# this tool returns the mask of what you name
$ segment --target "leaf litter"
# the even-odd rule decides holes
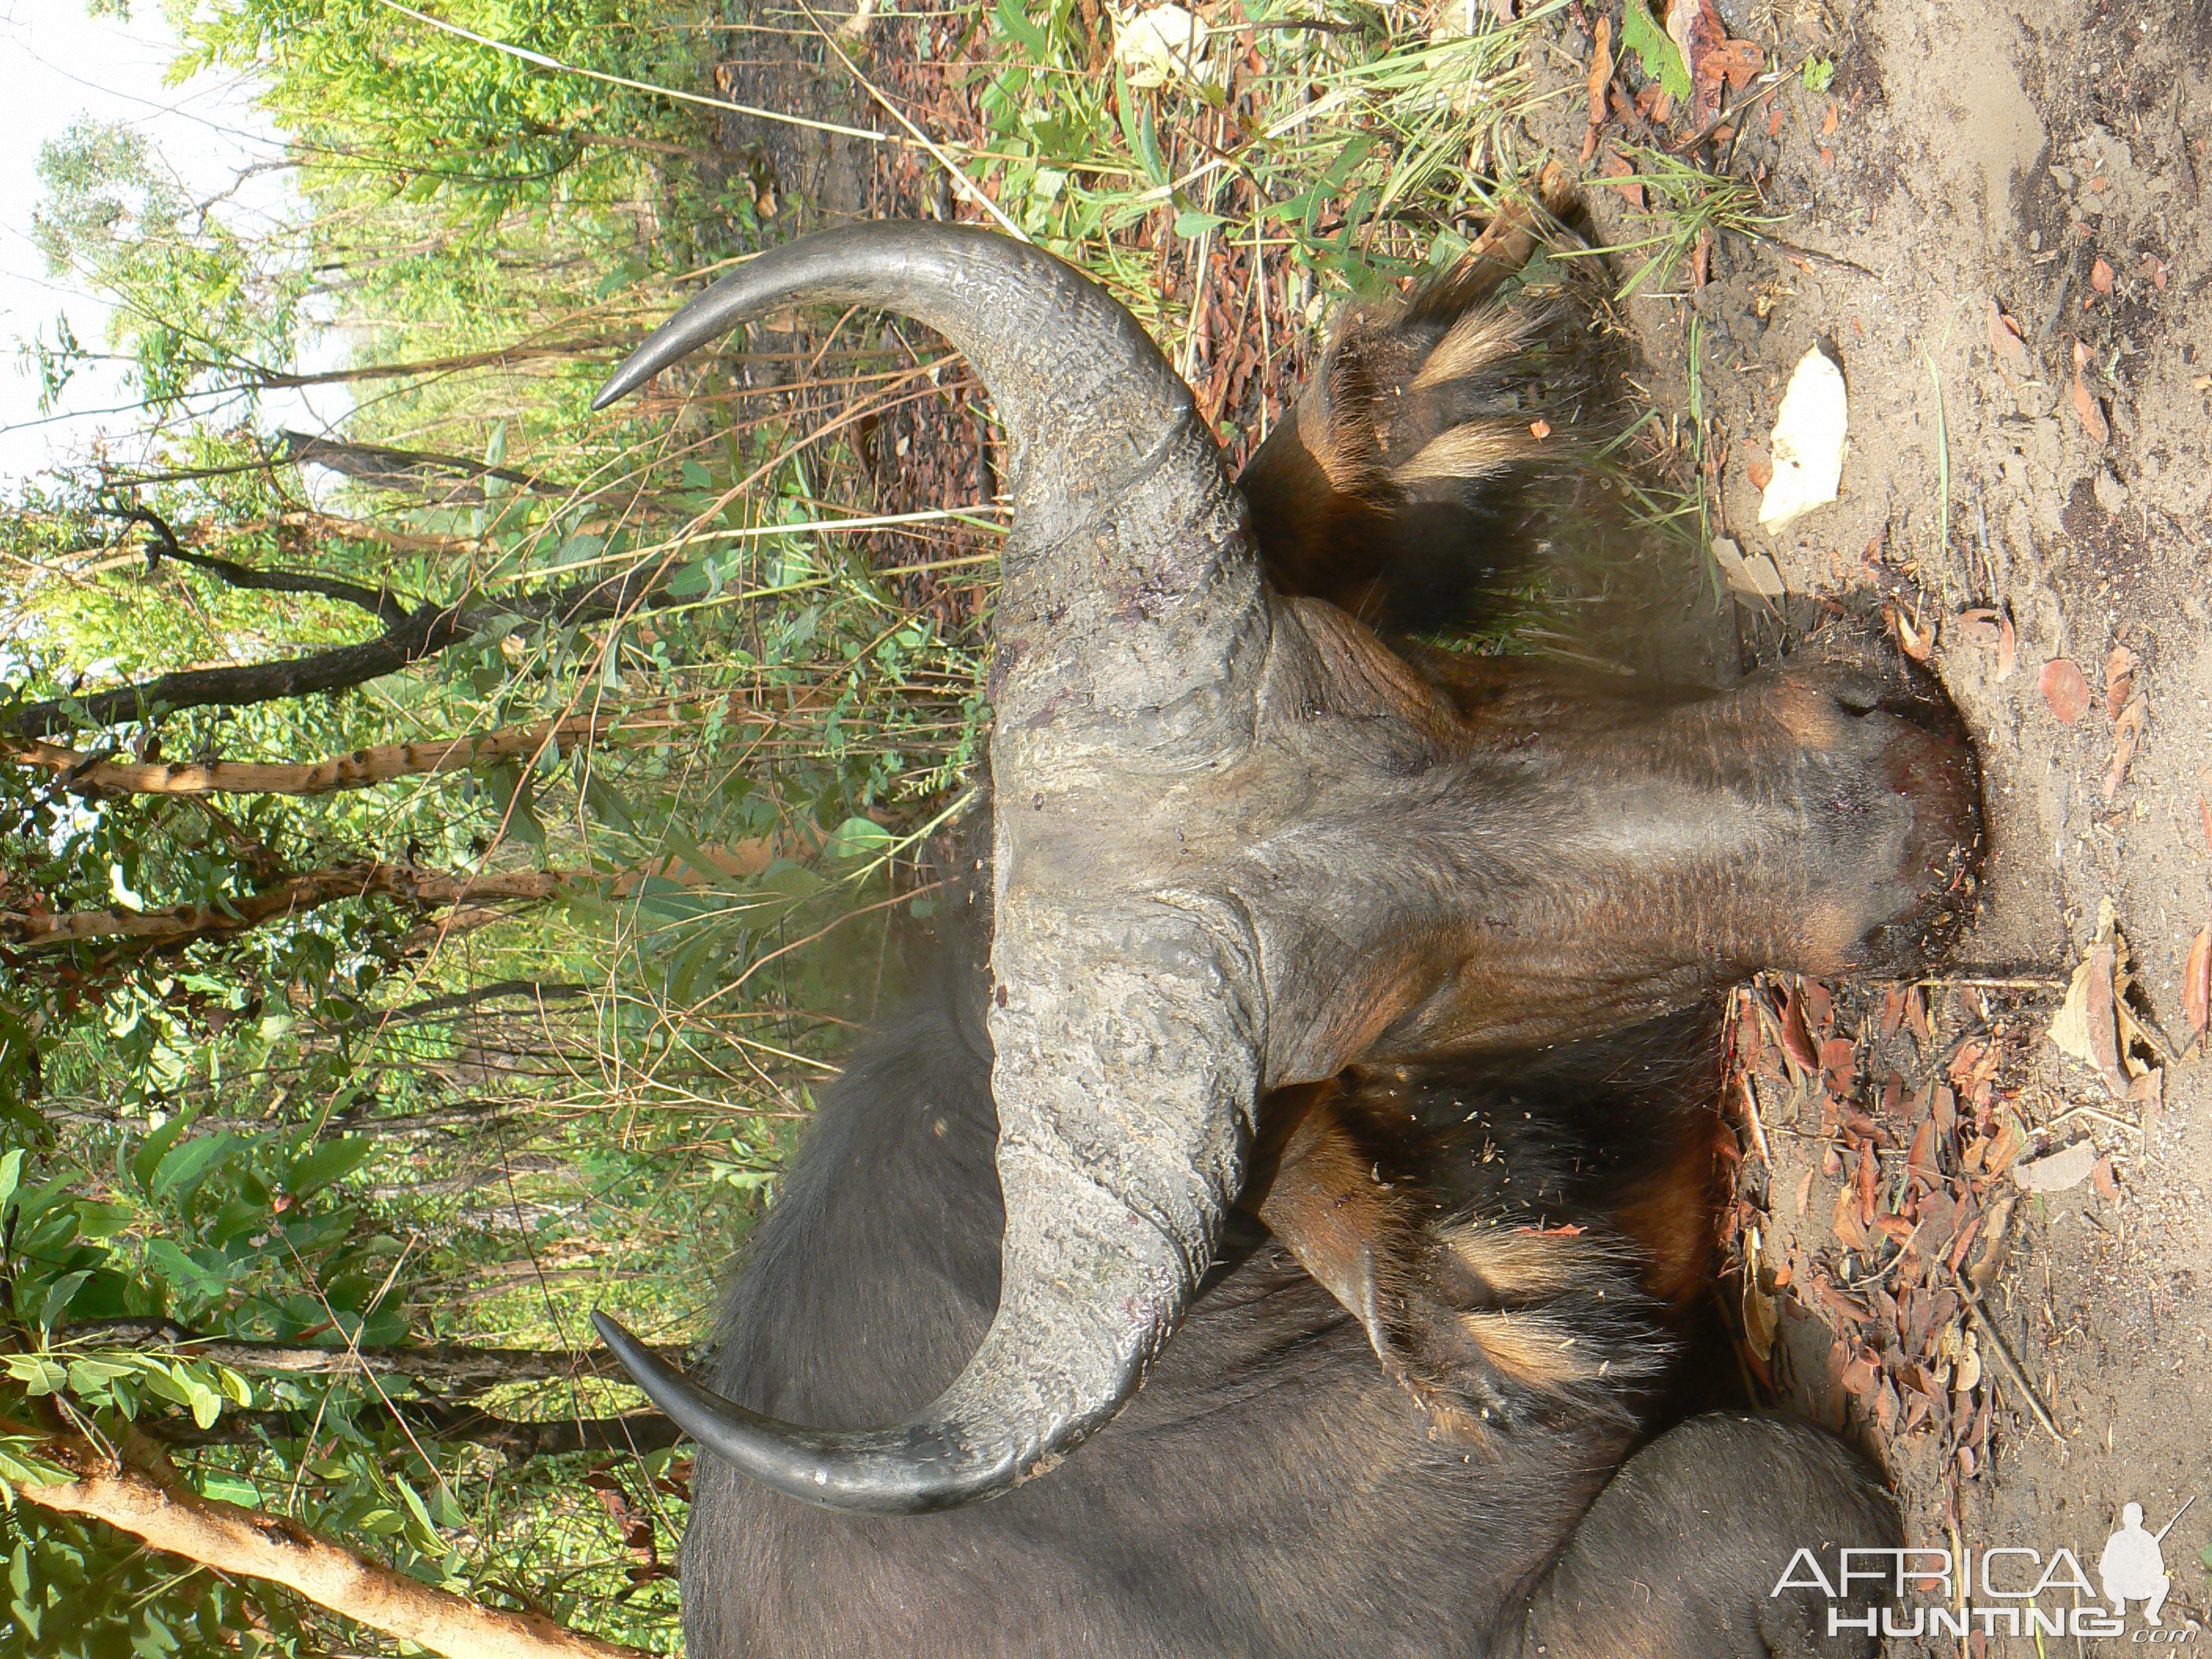
[[[2033,981],[1998,981],[1999,991],[1924,982],[1832,990],[1814,981],[1770,975],[1739,995],[1731,1022],[1732,1097],[1785,1134],[1819,1155],[1770,1197],[1763,1131],[1741,1166],[1727,1239],[1738,1274],[1747,1362],[1759,1382],[1854,1419],[1881,1445],[1891,1468],[1926,1456],[1951,1492],[1989,1469],[1993,1441],[2051,1425],[2050,1410],[1976,1303],[2007,1258],[2015,1206],[2022,1197],[2090,1188],[2102,1204],[2122,1202],[2124,1182],[2114,1157],[2085,1135],[2052,1135],[2064,1103],[2027,1078],[2051,1006]],[[2127,1012],[2126,941],[2110,924],[2078,976],[2083,1000],[2101,982],[2112,1061],[2148,1126],[2156,1104],[2130,1069],[2147,1039]],[[1984,649],[1993,616],[1960,631]],[[1801,1224],[1814,1213],[1828,1217],[1825,1242]],[[1799,1226],[1777,1222],[1774,1197],[1789,1206]]]

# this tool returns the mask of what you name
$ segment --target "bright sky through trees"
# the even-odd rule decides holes
[[[128,434],[139,424],[133,412],[98,413],[132,401],[119,364],[88,366],[66,387],[58,421],[41,416],[36,370],[17,349],[37,337],[53,342],[57,315],[66,315],[79,342],[100,349],[109,307],[68,276],[51,276],[29,234],[42,191],[36,165],[41,143],[58,138],[78,116],[129,124],[149,140],[161,162],[195,203],[232,191],[224,210],[241,228],[287,210],[294,198],[285,173],[274,170],[237,179],[241,168],[281,154],[274,131],[252,106],[252,85],[227,73],[203,74],[180,87],[164,84],[165,70],[178,48],[154,0],[139,0],[129,21],[87,16],[83,0],[0,0],[0,82],[11,94],[5,119],[0,121],[0,494],[86,447],[99,430]],[[268,398],[266,416],[307,424],[307,405]],[[344,398],[325,397],[318,406],[326,419],[343,411]]]

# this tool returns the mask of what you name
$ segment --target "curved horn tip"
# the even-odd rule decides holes
[[[639,387],[651,374],[631,373],[632,365],[626,363],[599,389],[591,400],[589,410],[599,413]]]
[[[763,1417],[703,1389],[653,1354],[623,1325],[602,1310],[594,1310],[591,1321],[600,1336],[653,1404],[704,1451],[787,1496],[836,1511],[905,1516],[955,1507],[997,1495],[1019,1481],[1024,1473],[1001,1461],[975,1459],[944,1429],[910,1424],[874,1432],[845,1433],[804,1429]]]
[[[641,1382],[644,1376],[663,1368],[657,1357],[653,1355],[623,1324],[605,1310],[594,1309],[589,1320],[604,1343],[629,1372]]]

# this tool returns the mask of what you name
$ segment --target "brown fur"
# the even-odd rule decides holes
[[[1648,1368],[1655,1349],[1633,1350],[1607,1318],[1590,1318],[1610,1289],[1621,1322],[1638,1320],[1650,1298],[1660,1322],[1681,1324],[1710,1273],[1716,1113],[1674,1116],[1610,1205],[1547,1197],[1540,1171],[1532,1209],[1506,1194],[1516,1158],[1510,1125],[1500,1125],[1502,1147],[1475,1114],[1443,1133],[1427,1121],[1440,1085],[1429,1072],[1383,1066],[1275,1093],[1266,1103],[1244,1205],[1362,1326],[1387,1372],[1424,1406],[1437,1433],[1480,1443],[1498,1423],[1589,1407],[1615,1367]],[[1464,1160],[1474,1175],[1439,1174]]]
[[[1390,632],[1446,629],[1516,581],[1537,554],[1545,519],[1578,487],[1575,465],[1586,457],[1570,422],[1587,427],[1597,353],[1558,308],[1498,294],[1508,271],[1487,254],[1476,254],[1409,301],[1353,307],[1337,318],[1321,365],[1294,409],[1249,462],[1242,477],[1271,580],[1280,592],[1322,598],[1371,626]]]

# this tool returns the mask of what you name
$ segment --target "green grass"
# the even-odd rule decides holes
[[[1756,240],[1787,216],[1765,212],[1756,191],[1748,181],[1731,174],[1714,173],[1656,149],[1624,145],[1621,151],[1635,167],[1633,173],[1607,179],[1607,185],[1636,185],[1644,191],[1644,206],[1631,210],[1649,228],[1603,250],[1610,258],[1642,255],[1617,291],[1622,300],[1648,290],[1665,291],[1685,260],[1692,257],[1700,239],[1729,234]]]

